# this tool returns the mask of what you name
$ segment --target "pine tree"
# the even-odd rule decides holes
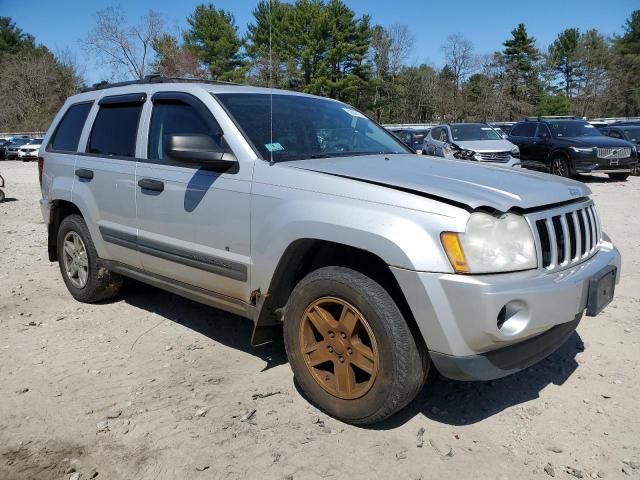
[[[198,5],[193,14],[188,17],[187,21],[190,27],[184,34],[185,48],[195,54],[201,62],[208,66],[212,78],[223,80],[235,79],[243,74],[241,68],[244,65],[240,51],[242,44],[233,14],[222,9],[216,9],[213,4],[205,5]]]

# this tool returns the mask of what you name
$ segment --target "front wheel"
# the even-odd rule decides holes
[[[625,181],[630,175],[630,173],[609,173],[608,175],[610,179],[618,181]]]
[[[292,293],[285,310],[284,323],[285,346],[294,375],[300,387],[311,402],[330,415],[346,422],[356,424],[371,424],[387,418],[408,404],[417,394],[424,383],[428,370],[428,360],[411,332],[407,323],[394,301],[383,287],[363,274],[344,267],[325,267],[311,273],[301,280]]]
[[[555,175],[563,177],[570,177],[572,173],[569,162],[566,157],[561,155],[557,155],[551,159],[550,172]]]
[[[91,303],[111,298],[117,294],[122,284],[122,277],[109,271],[102,265],[97,253],[84,219],[79,215],[74,214],[64,218],[59,227],[57,237],[58,259],[63,279],[69,291],[76,300],[87,303]]]

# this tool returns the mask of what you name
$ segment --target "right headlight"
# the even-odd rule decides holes
[[[464,233],[446,232],[441,233],[441,240],[446,253],[456,273],[498,273],[533,269],[537,267],[537,258],[533,234],[527,222],[523,216],[509,213],[498,216],[491,215],[483,212],[475,212],[470,216]]]

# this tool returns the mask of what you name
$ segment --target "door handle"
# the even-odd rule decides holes
[[[75,170],[75,175],[79,178],[89,180],[93,179],[94,173],[92,170],[88,169],[84,169],[80,168]]]
[[[144,179],[138,180],[138,185],[144,190],[148,190],[152,191],[161,192],[164,190],[164,183],[161,181],[150,179]]]

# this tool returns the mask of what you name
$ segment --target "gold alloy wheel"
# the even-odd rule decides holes
[[[341,299],[333,297],[323,297],[312,302],[305,311],[300,326],[300,343],[305,363],[315,381],[326,391],[335,397],[348,400],[360,398],[370,390],[376,379],[379,363],[379,357],[375,337],[369,324],[362,314],[353,306]]]

